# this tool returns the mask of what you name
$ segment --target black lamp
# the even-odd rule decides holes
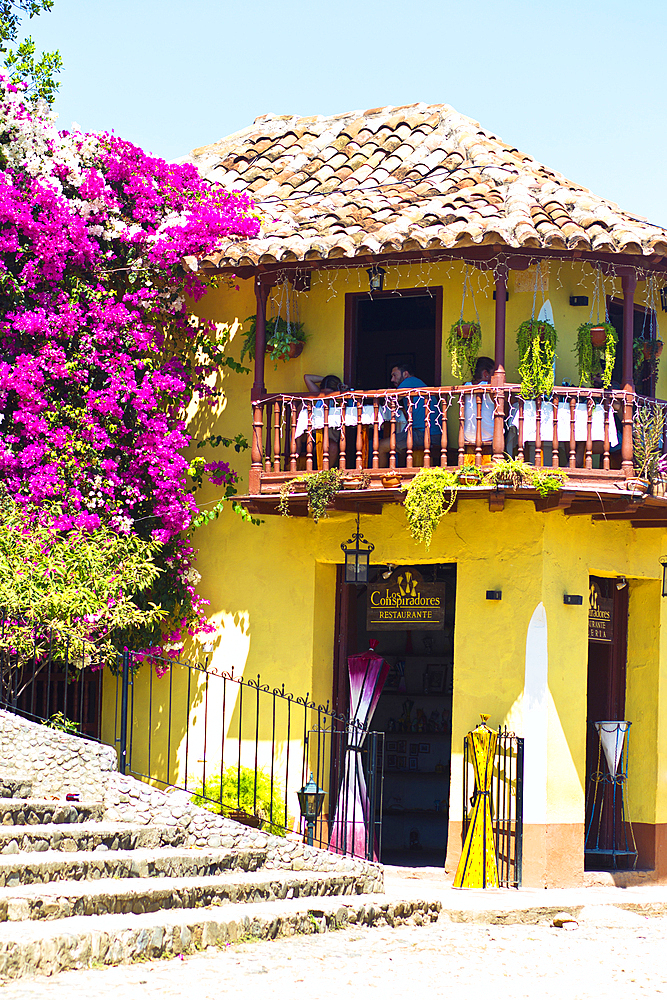
[[[660,564],[662,565],[663,571],[662,593],[662,597],[667,597],[667,556],[659,558]]]
[[[309,846],[313,846],[315,822],[321,811],[325,795],[325,791],[318,787],[311,772],[309,781],[300,790],[297,794],[302,818],[307,822],[307,842]]]
[[[667,285],[660,288],[660,299],[661,303],[662,311],[667,311]]]
[[[350,539],[340,545],[345,555],[345,583],[363,584],[368,582],[368,576],[371,553],[374,549],[374,545],[364,538],[360,531],[359,516],[359,511],[357,511],[357,529]]]
[[[376,265],[366,270],[369,276],[370,292],[378,292],[383,290],[384,277],[386,272],[382,267]]]

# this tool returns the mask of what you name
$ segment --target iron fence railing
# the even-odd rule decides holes
[[[519,888],[522,882],[523,843],[523,789],[524,767],[524,739],[499,727],[493,769],[490,803],[500,887]],[[466,836],[474,803],[478,794],[467,737],[464,741],[463,811],[462,844]]]

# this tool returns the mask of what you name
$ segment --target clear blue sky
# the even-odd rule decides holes
[[[170,160],[242,128],[264,113],[312,115],[418,102],[448,103],[506,140],[629,211],[667,226],[667,194],[664,181],[667,152],[666,97],[667,4],[662,0],[554,0],[549,4],[525,0],[420,0],[341,0],[337,2],[241,0],[55,0],[54,12],[25,23],[40,48],[59,48],[65,64],[57,105],[62,129],[76,121],[85,131],[111,130]]]

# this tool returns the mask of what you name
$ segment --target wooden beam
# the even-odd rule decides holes
[[[561,510],[567,511],[573,503],[573,499],[565,493],[560,493],[551,497],[535,499],[534,504],[535,510],[539,512],[545,512]]]
[[[334,503],[334,508],[339,511],[355,513],[366,514],[381,514],[383,510],[383,503],[379,503],[341,498],[335,498]]]
[[[659,521],[655,520],[643,519],[645,520],[632,520],[631,524],[633,528],[658,528],[667,529],[667,519]]]
[[[505,498],[505,490],[497,490],[499,491],[490,492],[488,502],[490,512],[498,512],[504,510]]]

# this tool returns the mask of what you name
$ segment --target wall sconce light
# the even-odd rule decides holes
[[[663,286],[660,290],[660,299],[661,303],[662,311],[667,311],[667,286]]]
[[[662,597],[667,597],[667,557],[661,557],[660,562],[662,566],[663,570]]]
[[[370,292],[379,292],[383,290],[385,271],[385,269],[377,265],[367,269],[367,273],[369,277]]]
[[[306,822],[307,826],[307,844],[313,847],[314,837],[315,823],[321,811],[325,796],[325,791],[318,787],[311,772],[309,781],[297,793],[301,815]]]
[[[486,599],[493,601],[498,601],[502,600],[502,591],[498,590],[486,590]]]
[[[564,605],[583,605],[583,595],[568,594],[564,594],[563,601]]]
[[[588,296],[582,296],[569,296],[569,302],[570,306],[588,306],[589,302]]]
[[[627,586],[627,579],[623,576],[618,578],[616,582],[616,587],[619,591],[623,589]]]
[[[397,567],[397,564],[387,563],[387,570],[381,574],[384,580],[389,579]]]
[[[368,582],[368,573],[371,553],[374,549],[374,545],[364,538],[360,531],[359,512],[357,510],[357,530],[345,543],[341,543],[341,548],[345,555],[345,583],[363,584]]]

